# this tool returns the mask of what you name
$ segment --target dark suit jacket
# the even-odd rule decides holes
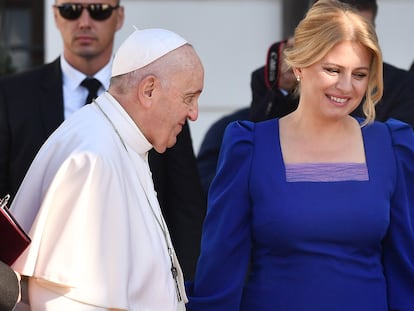
[[[251,77],[252,102],[250,109],[250,119],[255,122],[263,121],[272,118],[280,118],[292,112],[297,108],[298,102],[298,98],[293,95],[283,95],[280,90],[269,89],[266,84],[265,79],[265,67],[263,66],[252,72]]]
[[[53,62],[23,73],[0,78],[0,143],[1,147],[0,158],[0,196],[8,193],[13,197],[21,183],[31,163],[41,146],[49,136],[64,120],[63,92],[62,87],[62,74],[60,66],[60,58]],[[155,186],[158,193],[161,207],[163,211],[181,264],[186,278],[192,278],[195,270],[196,261],[198,257],[201,232],[206,206],[199,178],[188,123],[177,138],[177,144],[161,155],[152,150],[149,157]]]
[[[386,63],[385,62],[383,67],[384,87],[383,97],[376,106],[376,120],[380,121],[384,121],[390,118],[394,118],[405,122],[414,127],[414,74]],[[252,121],[258,121],[276,117],[280,117],[294,110],[297,105],[297,99],[286,97],[282,97],[274,91],[268,89],[265,83],[264,66],[253,71],[251,80],[252,94],[251,117]],[[362,107],[360,106],[352,113],[357,116],[363,116]]]
[[[376,120],[380,121],[384,121],[390,118],[394,118],[407,123],[414,127],[414,74],[408,71],[401,69],[389,64],[384,63],[383,69],[384,85],[384,89],[383,96],[379,103],[376,106]],[[356,115],[362,116],[361,106],[355,112]]]
[[[202,141],[197,157],[197,163],[202,186],[205,194],[207,196],[210,185],[215,175],[218,160],[225,129],[230,122],[238,120],[249,120],[250,107],[246,107],[224,116],[213,123],[206,133]]]

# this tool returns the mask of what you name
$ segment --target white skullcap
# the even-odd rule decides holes
[[[137,29],[123,42],[115,54],[112,66],[112,77],[128,73],[143,67],[149,64],[168,53],[187,43],[185,39],[173,32],[163,29],[157,29],[145,29],[141,30]]]

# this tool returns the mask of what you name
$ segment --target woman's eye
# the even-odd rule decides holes
[[[366,77],[368,75],[365,73],[355,73],[354,76],[358,79],[362,79]]]
[[[339,69],[335,68],[325,68],[326,71],[330,73],[339,73]]]

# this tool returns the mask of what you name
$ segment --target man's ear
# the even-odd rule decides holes
[[[59,15],[57,11],[59,10],[57,8],[53,8],[53,15],[55,24],[57,29],[60,31],[60,27],[59,27],[60,25],[58,20],[59,16],[57,15]]]
[[[120,5],[116,11],[117,17],[117,22],[116,29],[117,31],[121,29],[124,23],[125,18],[124,7]]]
[[[153,99],[155,92],[157,80],[155,76],[150,75],[150,76],[145,77],[139,84],[138,92],[139,92],[140,101],[146,105],[150,103]]]

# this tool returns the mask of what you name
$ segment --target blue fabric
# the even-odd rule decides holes
[[[278,118],[255,124],[247,121],[231,123],[226,130],[219,159],[217,173],[210,188],[208,209],[203,230],[202,247],[194,282],[186,283],[189,301],[186,308],[191,311],[213,310],[218,311],[240,310],[245,311],[308,311],[384,311],[389,310],[414,311],[414,235],[413,231],[414,173],[414,136],[411,127],[400,122],[391,120],[387,124],[376,122],[362,129],[369,177],[368,181],[300,182],[287,182],[279,141]]]
[[[365,163],[297,163],[292,164],[285,164],[286,179],[288,182],[301,181],[336,181],[357,180],[364,181],[368,180],[368,171]]]
[[[249,113],[250,109],[248,106],[247,108],[243,108],[221,118],[215,122],[213,124],[206,133],[201,144],[197,157],[197,164],[201,182],[205,194],[207,195],[212,180],[215,176],[218,158],[225,130],[228,124],[234,121],[241,120],[245,120],[249,119]]]

